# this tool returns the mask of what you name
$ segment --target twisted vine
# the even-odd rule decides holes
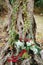
[[[28,0],[17,0],[19,1],[15,0],[10,0],[10,2],[12,6],[13,10],[11,18],[11,23],[9,32],[10,38],[9,37],[10,41],[13,41],[13,42],[10,43],[12,43],[15,41],[14,40],[16,34],[16,30],[15,30],[17,18],[20,5],[22,8],[22,15],[24,23],[23,30],[23,35],[25,35],[25,33],[29,30],[31,25],[31,21],[27,10],[27,6]]]

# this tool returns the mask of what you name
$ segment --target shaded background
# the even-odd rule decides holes
[[[42,44],[43,46],[43,0],[35,0],[34,6],[35,4],[34,9],[34,15],[36,23],[37,28],[36,31],[36,40],[37,42]]]

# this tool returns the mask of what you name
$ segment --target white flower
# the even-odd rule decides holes
[[[32,45],[31,50],[33,50],[34,54],[37,54],[38,52],[37,47],[36,49],[34,45],[33,47]]]
[[[15,41],[15,43],[17,47],[17,48],[24,47],[24,43],[22,41],[21,43],[19,39],[16,43]]]
[[[34,41],[32,40],[29,41],[31,42],[26,42],[27,46],[30,46],[34,44]]]
[[[30,40],[31,45],[34,44],[34,41],[32,40]]]
[[[30,42],[26,42],[27,46],[31,46],[31,43]]]

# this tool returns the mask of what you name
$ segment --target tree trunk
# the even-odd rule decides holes
[[[10,27],[10,22],[11,22],[11,27],[13,28],[10,31],[12,31],[12,33],[14,32],[12,30],[16,30],[17,29],[17,32],[19,34],[19,37],[25,38],[26,33],[30,34],[31,38],[34,39],[33,31],[32,31],[32,24],[33,24],[33,9],[34,9],[34,0],[19,0],[17,1],[17,0],[15,0],[15,2],[13,4],[11,8],[11,5],[9,4],[9,0],[5,0],[6,4],[8,8],[8,15],[7,15],[8,20],[7,20],[8,21],[6,24],[8,24],[8,27]],[[11,20],[11,17],[13,15],[13,18],[12,19],[13,19],[13,21]],[[14,35],[12,34],[12,36],[10,38],[12,37],[13,39]],[[11,33],[9,35],[11,35]],[[28,30],[29,30],[29,33]],[[15,28],[15,27],[17,27]],[[16,24],[15,23],[16,23]],[[16,26],[15,26],[16,25]],[[14,28],[14,29],[13,29]],[[13,36],[13,37],[12,37]],[[29,38],[29,37],[28,37]],[[11,40],[10,40],[11,41]],[[14,42],[14,41],[13,42]]]
[[[4,56],[6,50],[7,51],[7,48],[9,48],[8,38],[9,38],[9,32],[8,32],[9,31],[10,22],[11,22],[12,8],[11,5],[9,4],[9,0],[4,0],[4,1],[3,0],[0,0],[0,1],[2,4],[0,4],[0,15],[2,15],[2,16],[0,16],[0,65],[3,65],[4,63],[7,59],[8,58],[8,55],[10,56],[10,53],[8,53],[8,55]],[[2,6],[2,7],[1,7]],[[2,44],[3,44],[3,45]],[[1,45],[2,45],[2,46]]]
[[[32,25],[34,22],[33,21],[33,17],[34,13],[33,15],[34,5],[34,0],[28,0],[27,6],[29,19],[30,21],[30,27],[29,31],[30,29],[30,34],[32,38],[33,40],[34,38],[34,37],[32,29]]]
[[[20,37],[25,37],[25,35],[28,32],[28,28],[30,33],[30,35],[32,39],[34,38],[33,31],[32,31],[32,24],[33,24],[33,10],[34,10],[34,0],[27,0],[27,1],[24,1],[24,0],[20,2],[19,2],[20,4],[19,8],[22,9],[18,11],[18,19],[17,19],[17,26],[19,31],[19,35],[20,35]],[[25,7],[23,8],[23,7]],[[25,14],[27,14],[25,15]],[[19,0],[18,0],[19,1]],[[20,11],[21,11],[21,12]],[[25,19],[26,19],[26,20]],[[25,21],[24,20],[25,20]],[[25,23],[26,23],[26,24]],[[29,34],[29,33],[28,33]]]

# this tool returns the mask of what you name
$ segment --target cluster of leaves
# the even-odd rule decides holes
[[[17,0],[9,0],[10,4],[13,5],[13,3]]]
[[[35,6],[38,7],[43,7],[43,0],[35,0]]]

